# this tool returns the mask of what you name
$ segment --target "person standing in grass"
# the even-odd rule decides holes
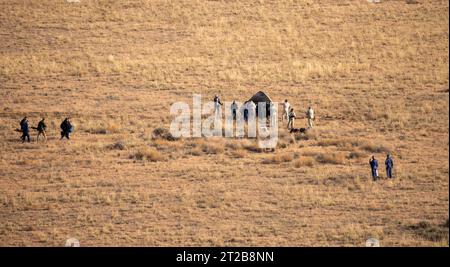
[[[218,95],[216,94],[213,100],[214,104],[214,112],[217,118],[219,116],[220,112],[220,106],[223,105],[223,104],[220,99]]]
[[[47,141],[46,130],[45,118],[42,118],[41,122],[40,120],[36,129],[38,132],[37,137],[37,141],[39,141],[39,138],[41,134],[46,142]]]
[[[247,118],[247,120],[250,119],[252,123],[256,118],[256,108],[257,108],[256,104],[252,101],[250,101],[252,100],[248,101],[247,106],[248,113]]]
[[[370,163],[372,177],[375,182],[378,178],[378,162],[374,155],[373,154],[370,160],[369,161],[369,165]]]
[[[287,122],[288,120],[289,122],[289,114],[290,108],[290,104],[286,98],[285,101],[283,103],[283,109],[282,122],[285,118]]]
[[[21,120],[20,125],[22,133],[21,139],[22,141],[23,144],[27,138],[28,143],[29,142],[30,142],[29,128],[28,121],[27,117],[25,117]]]
[[[392,174],[393,166],[394,165],[392,157],[388,154],[386,158],[385,163],[386,168],[387,178],[392,178]]]
[[[315,118],[314,110],[313,110],[311,106],[310,106],[307,111],[306,114],[308,121],[308,126],[309,128],[313,128],[313,122]]]
[[[250,101],[245,101],[247,102],[244,102],[241,106],[240,112],[243,116],[245,122],[249,121],[248,120],[248,102]]]
[[[235,100],[234,100],[232,104],[231,105],[231,109],[233,120],[236,120],[237,116],[237,112],[238,106]]]
[[[60,127],[62,131],[61,132],[61,141],[65,136],[68,139],[70,139],[70,135],[73,131],[73,127],[71,123],[70,118],[65,118],[65,120],[61,123]]]
[[[296,115],[293,108],[291,108],[289,113],[288,116],[288,123],[287,128],[290,129],[294,128],[294,123],[296,116]]]

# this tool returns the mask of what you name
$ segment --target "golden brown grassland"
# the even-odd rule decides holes
[[[363,0],[220,1],[82,1],[75,5],[62,1],[0,0],[0,246],[61,246],[68,237],[77,237],[83,246],[257,246],[361,246],[369,236],[379,238],[383,246],[448,246],[449,161],[448,0],[419,0],[417,5],[402,1],[385,1],[375,5]],[[316,128],[305,137],[293,137],[281,128],[279,148],[271,153],[256,149],[254,140],[213,139],[155,140],[150,137],[155,128],[168,128],[171,120],[169,105],[177,101],[191,101],[192,93],[200,93],[209,100],[217,92],[226,101],[245,100],[258,90],[264,90],[277,102],[288,98],[299,114],[311,103],[317,111]],[[14,128],[25,114],[34,126],[41,116],[47,117],[50,138],[47,143],[20,144]],[[395,180],[370,181],[367,161],[375,153],[382,164],[387,151],[395,155]],[[68,114],[77,126],[71,142],[58,140],[59,123]],[[298,119],[297,126],[306,125],[305,119]]]

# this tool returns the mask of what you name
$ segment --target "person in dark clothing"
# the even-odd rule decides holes
[[[27,122],[27,117],[25,116],[20,122],[20,126],[22,126],[22,125],[26,120]]]
[[[371,156],[373,157],[369,160],[369,162],[371,169],[372,177],[375,182],[378,178],[378,162],[375,158],[375,156]]]
[[[65,136],[68,139],[70,139],[70,135],[73,131],[73,127],[70,121],[70,118],[67,118],[61,123],[60,127],[62,131],[61,132],[61,138],[62,140]]]
[[[60,126],[61,130],[61,139],[63,139],[64,138],[66,133],[65,134],[67,127],[67,118],[65,118],[61,124]]]
[[[387,178],[392,178],[392,172],[394,163],[393,162],[392,157],[388,154],[386,158],[385,163],[386,168]]]
[[[30,143],[29,128],[28,121],[27,117],[25,117],[21,120],[20,125],[22,133],[21,139],[22,141],[23,144],[27,138],[28,143],[29,141]]]
[[[36,129],[38,132],[37,137],[37,141],[39,141],[39,137],[42,135],[43,136],[45,141],[47,141],[46,130],[45,118],[42,118],[41,122],[40,120]]]
[[[231,105],[231,109],[233,120],[236,120],[237,114],[238,105],[237,104],[235,100],[234,100],[232,104]]]
[[[248,105],[249,101],[246,101],[242,106],[242,113],[245,121],[247,122],[248,120]]]

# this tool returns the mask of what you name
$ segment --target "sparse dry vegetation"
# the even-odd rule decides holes
[[[311,167],[313,166],[315,161],[314,158],[308,157],[300,157],[300,158],[294,161],[294,165],[296,168],[307,167]]]
[[[126,143],[121,141],[108,145],[107,144],[107,148],[111,150],[126,150],[127,148]]]
[[[207,154],[219,154],[224,152],[223,144],[210,143],[206,143],[202,145],[202,150]]]
[[[321,153],[317,156],[317,160],[322,163],[327,164],[344,164],[345,158],[343,154],[341,153]]]
[[[162,161],[163,159],[163,155],[159,152],[156,150],[146,147],[142,147],[137,150],[137,151],[130,155],[130,158],[142,161],[152,161],[150,162]]]
[[[0,0],[0,214],[0,246],[62,246],[67,238],[75,237],[85,246],[361,246],[368,237],[379,238],[382,246],[448,246],[449,161],[448,1],[423,0],[413,5],[400,1],[384,1],[375,5],[359,0],[287,1],[176,1],[106,0],[84,1],[75,5],[62,1],[41,0],[37,1]],[[244,101],[259,89],[267,92],[274,101],[280,102],[287,98],[297,113],[296,127],[306,127],[304,113],[309,104],[316,110],[315,127],[305,134],[289,134],[285,124],[280,124],[280,141],[275,151],[260,150],[255,139],[211,138],[173,138],[168,131],[171,121],[170,104],[180,101],[192,104],[192,93],[202,93],[202,101],[210,100],[217,93],[226,101]],[[34,127],[41,117],[46,117],[49,138],[47,142],[21,144],[14,129],[26,114]],[[59,123],[68,115],[76,125],[71,141],[59,141]],[[372,153],[379,158],[381,181],[371,182],[368,160]],[[383,160],[386,153],[393,153],[395,162],[394,180],[385,179]]]
[[[291,162],[293,159],[293,155],[290,153],[281,153],[283,154],[278,154],[274,155],[267,159],[263,160],[263,163],[268,164],[278,164],[287,162]]]
[[[407,228],[410,230],[420,237],[430,241],[437,242],[443,242],[444,244],[448,244],[449,240],[449,235],[448,218],[447,220],[447,224],[443,223],[439,225],[434,225],[427,221],[420,221],[419,223],[411,225]]]
[[[235,150],[232,152],[232,156],[236,158],[244,158],[249,155],[248,154],[245,150],[241,149],[237,149],[239,150]]]
[[[171,141],[175,141],[176,139],[177,138],[173,137],[169,130],[164,128],[157,128],[153,130],[152,137],[154,139],[161,139]]]

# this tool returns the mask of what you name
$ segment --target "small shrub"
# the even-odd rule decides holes
[[[352,151],[354,152],[350,152],[347,158],[350,159],[357,159],[364,158],[366,155],[363,153],[356,151]]]
[[[304,151],[302,154],[304,155],[302,156],[315,157],[318,155],[318,152],[312,151]]]
[[[169,130],[168,130],[164,128],[157,128],[153,130],[152,134],[152,138],[155,139],[162,139],[170,141],[175,141],[176,139],[177,138],[173,137]]]
[[[96,125],[94,126],[88,125],[88,128],[85,130],[89,133],[94,134],[112,134],[119,133],[121,132],[121,128],[118,124],[111,122],[106,125],[102,124]]]
[[[281,157],[281,161],[284,162],[291,162],[293,159],[293,155],[289,153],[285,153],[287,154],[282,154]]]
[[[390,149],[381,145],[376,144],[372,142],[366,142],[363,146],[362,144],[362,149],[363,149],[369,152],[374,153],[390,153]]]
[[[280,142],[280,140],[277,145],[277,147],[283,149],[288,147],[288,144],[284,142]]]
[[[164,159],[163,155],[158,151],[157,150],[146,147],[143,147],[138,150],[131,155],[130,156],[131,159],[134,159],[142,161],[148,161],[152,162],[161,161]]]
[[[153,141],[152,144],[154,146],[158,149],[164,148],[164,147],[168,146],[170,142],[164,139],[157,139]]]
[[[127,148],[126,144],[125,143],[125,142],[120,141],[115,143],[114,143],[107,146],[107,149],[114,150],[126,150]]]
[[[343,148],[350,149],[353,147],[357,147],[360,146],[363,141],[359,140],[360,139],[345,138],[341,138],[339,139],[324,139],[317,142],[317,145],[320,146],[334,146]],[[368,142],[363,142],[366,143]]]
[[[313,130],[309,130],[311,131],[306,132],[305,137],[306,140],[317,140],[318,136],[318,134]]]
[[[98,128],[93,129],[95,128],[93,128],[88,131],[89,133],[96,134],[106,134],[108,133],[106,129],[107,128],[100,127]]]
[[[239,150],[236,150],[232,152],[232,156],[236,158],[245,158],[247,155],[246,151],[242,149],[237,149]]]
[[[223,144],[211,143],[204,143],[202,147],[202,151],[206,153],[207,154],[219,154],[224,152],[224,147],[221,145]]]
[[[228,148],[232,150],[238,150],[242,148],[242,145],[240,143],[234,142],[227,142],[225,146],[227,147],[225,148]]]
[[[187,144],[188,148],[189,147],[201,148],[204,145],[206,144],[205,140],[201,138],[192,138],[192,140],[191,138]]]
[[[260,153],[264,150],[260,148],[257,143],[253,141],[253,142],[249,140],[244,140],[246,141],[242,142],[242,147],[248,151],[253,152]]]
[[[302,140],[317,140],[318,136],[315,130],[311,129],[309,129],[306,133],[294,134],[295,138],[295,140],[299,141]]]
[[[203,154],[203,153],[202,149],[198,147],[195,147],[191,149],[189,153],[194,156],[199,156]]]
[[[106,132],[109,134],[120,133],[121,131],[121,126],[116,123],[112,122],[110,122],[106,127]]]
[[[332,153],[322,153],[317,156],[317,160],[321,163],[328,164],[343,164],[345,159],[345,158],[342,154]]]
[[[294,167],[297,168],[303,167],[305,166],[310,167],[314,165],[314,158],[310,157],[300,157],[300,158],[294,161]]]
[[[152,141],[151,146],[156,148],[159,151],[163,153],[168,153],[177,152],[183,149],[185,144],[183,143],[185,142],[174,142],[163,139],[156,139]]]
[[[278,138],[278,142],[277,146],[280,148],[285,148],[290,145],[288,144],[292,144],[296,143],[296,141],[295,136],[285,131],[281,131]]]
[[[262,161],[264,162],[262,163],[267,164],[277,164],[285,162],[291,162],[293,159],[293,155],[288,153],[283,153],[285,154],[278,154],[271,157]]]
[[[316,143],[320,146],[342,146],[343,142],[343,140],[335,139],[324,139],[317,142],[319,143]]]

